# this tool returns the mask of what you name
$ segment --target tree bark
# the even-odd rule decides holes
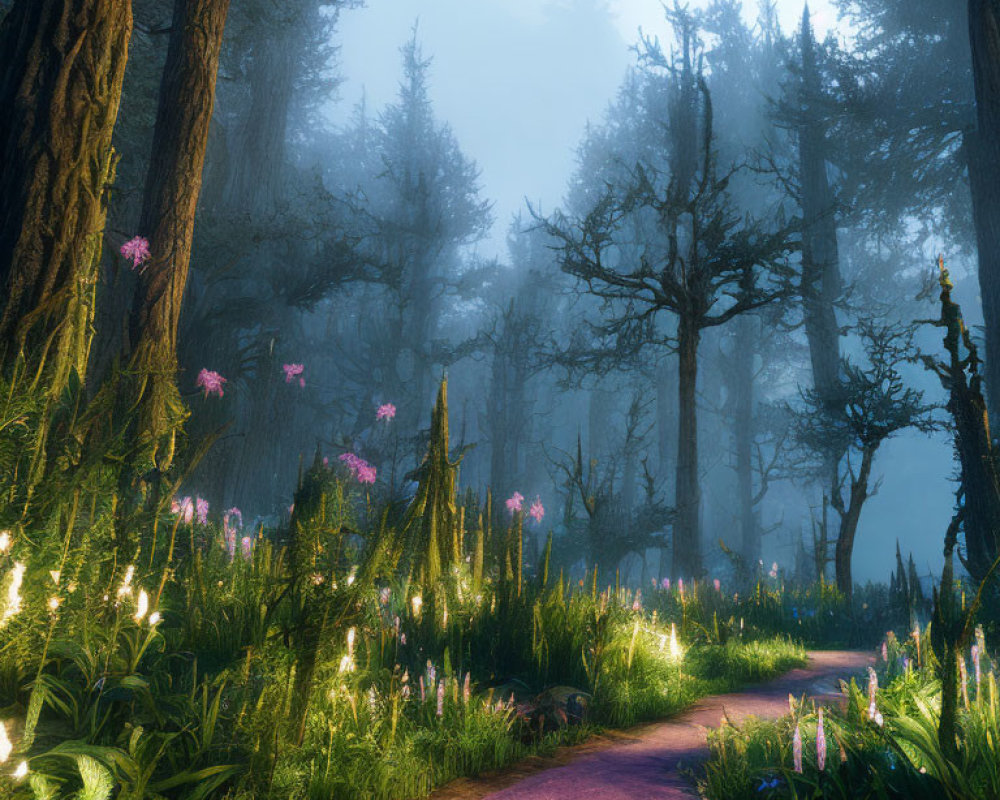
[[[853,591],[852,564],[853,547],[863,505],[868,497],[868,490],[875,449],[865,446],[862,450],[862,463],[857,476],[851,482],[849,502],[847,507],[838,509],[841,519],[835,549],[835,570],[837,589],[849,598]]]
[[[804,320],[815,387],[821,398],[828,399],[837,389],[839,368],[839,332],[834,305],[840,293],[839,257],[834,198],[827,174],[825,137],[820,112],[813,107],[821,92],[812,35],[806,10],[801,37],[802,54],[801,119],[798,129],[801,184],[801,203],[803,218],[802,255],[802,285]]]
[[[741,554],[747,566],[751,569],[760,557],[761,547],[760,532],[754,511],[753,472],[752,462],[754,431],[753,411],[754,393],[754,351],[753,342],[757,339],[756,320],[751,316],[744,316],[739,322],[736,334],[735,361],[733,368],[733,384],[735,392],[735,404],[733,421],[737,479],[737,489],[741,543]]]
[[[977,128],[966,139],[967,154],[979,263],[979,281],[984,315],[986,348],[985,359],[986,398],[992,415],[996,418],[1000,411],[1000,0],[969,0],[969,28],[975,89]]]
[[[673,578],[699,578],[702,573],[702,564],[700,534],[700,494],[698,464],[696,397],[697,375],[697,358],[700,330],[695,322],[681,313],[678,322],[678,451],[676,469],[675,496],[676,515],[673,533],[673,558],[671,572]]]
[[[0,369],[7,374],[23,352],[33,373],[43,367],[51,397],[64,389],[73,371],[83,380],[92,338],[96,277],[106,216],[107,190],[115,173],[111,139],[119,108],[132,25],[131,0],[20,0],[4,18],[0,31],[0,154],[0,287],[6,300],[0,300]]]
[[[172,460],[174,435],[185,414],[176,385],[177,361],[177,328],[190,260],[196,210],[213,107],[219,59],[229,0],[175,0],[173,26],[162,82],[151,157],[139,229],[149,238],[152,258],[144,270],[131,316],[132,368],[140,377],[138,431],[140,449],[152,448],[148,456],[154,467],[167,468]]]

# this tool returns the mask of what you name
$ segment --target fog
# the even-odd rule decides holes
[[[300,470],[315,457],[359,457],[377,471],[373,499],[396,508],[414,492],[413,470],[422,460],[437,384],[447,374],[453,444],[462,446],[461,484],[483,498],[492,489],[495,511],[516,492],[545,506],[545,522],[530,529],[529,565],[551,531],[559,565],[575,575],[591,562],[632,582],[777,565],[806,581],[823,559],[829,581],[886,581],[899,545],[924,577],[939,570],[942,537],[954,509],[957,467],[941,381],[919,363],[920,354],[944,359],[941,330],[914,322],[938,317],[934,263],[943,253],[968,324],[984,353],[974,209],[964,138],[974,125],[973,85],[965,11],[935,0],[918,12],[899,0],[813,1],[805,30],[802,4],[610,2],[389,1],[361,4],[343,0],[283,9],[262,1],[240,9],[228,20],[191,264],[178,335],[181,392],[193,399],[187,433],[193,445],[221,436],[184,484],[184,491],[270,527],[286,519]],[[150,133],[148,90],[164,57],[165,2],[140,2],[116,145],[122,154],[108,228],[126,240],[138,226]],[[102,284],[92,384],[112,368],[135,275],[108,263]],[[225,397],[209,397],[194,381],[207,368],[227,379]],[[853,540],[853,557],[834,557],[836,540]],[[398,411],[390,426],[374,412],[388,403]],[[826,545],[813,541],[826,518]]]

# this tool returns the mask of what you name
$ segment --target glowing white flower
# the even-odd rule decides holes
[[[16,562],[12,571],[6,597],[6,603],[3,615],[0,619],[0,623],[16,615],[20,611],[22,599],[19,592],[22,584],[25,570],[25,565],[20,562]]]
[[[679,661],[683,654],[683,652],[676,635],[676,627],[674,623],[671,623],[670,644],[670,654],[672,659]]]
[[[28,773],[28,765],[26,761],[22,761],[17,767],[13,773],[13,779],[20,780],[26,777]]]
[[[149,609],[149,599],[145,590],[140,590],[137,601],[137,610],[133,618],[139,623],[145,617]]]
[[[348,654],[353,657],[354,644],[356,635],[356,629],[353,627],[348,630],[347,636]]]
[[[47,605],[50,611],[55,612],[58,608],[62,601],[60,597],[56,596],[53,596],[49,598]]]
[[[150,626],[155,626],[161,620],[161,616],[159,612],[153,612],[150,616],[148,621]]]
[[[5,553],[9,551],[12,543],[11,535],[9,530],[0,531],[0,553]]]
[[[417,617],[420,615],[420,611],[422,606],[422,597],[419,595],[415,595],[411,600],[413,615]]]
[[[134,575],[135,567],[131,564],[127,569],[123,578],[122,582],[117,591],[118,598],[131,594],[132,590],[131,582],[132,582]]]
[[[5,722],[0,721],[0,763],[6,762],[10,755],[13,749],[13,745],[9,738],[7,731]]]
[[[55,585],[58,585],[61,575],[61,570],[50,570],[49,573],[50,577]]]

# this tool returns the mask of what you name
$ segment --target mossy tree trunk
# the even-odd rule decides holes
[[[19,0],[6,15],[0,28],[0,262],[0,366],[8,375],[22,353],[31,375],[43,374],[51,397],[59,396],[74,372],[84,378],[93,332],[94,294],[106,215],[107,190],[114,174],[112,135],[118,113],[132,24],[131,0]]]
[[[700,578],[703,571],[700,534],[700,487],[698,469],[697,419],[696,399],[698,346],[700,338],[700,328],[682,313],[678,321],[678,448],[675,479],[676,520],[673,531],[673,557],[671,573],[674,578]]]
[[[149,239],[152,256],[142,274],[130,319],[131,369],[136,378],[137,397],[128,398],[138,407],[134,442],[149,464],[163,470],[171,465],[175,434],[186,413],[177,388],[177,329],[190,261],[196,212],[214,102],[217,73],[229,0],[175,0],[173,24],[161,86],[152,150],[140,222],[140,233]]]
[[[976,102],[976,130],[967,135],[966,145],[979,263],[979,280],[985,323],[986,357],[985,373],[986,395],[992,413],[1000,413],[1000,0],[969,0],[968,17]]]

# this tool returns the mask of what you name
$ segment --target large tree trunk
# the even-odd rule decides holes
[[[801,202],[803,217],[802,258],[802,287],[805,329],[809,348],[815,389],[825,400],[835,392],[838,382],[839,360],[839,334],[834,305],[840,293],[839,258],[834,199],[828,178],[825,154],[826,148],[823,125],[819,110],[815,107],[821,92],[812,36],[807,11],[804,16],[801,37],[802,54],[801,119],[798,127],[801,182]]]
[[[761,552],[761,537],[754,510],[753,473],[752,462],[754,430],[753,410],[754,392],[754,342],[757,338],[757,320],[748,314],[739,320],[736,335],[735,360],[733,367],[733,381],[735,392],[735,405],[733,417],[740,533],[741,537],[741,554],[747,566],[751,567],[758,562]]]
[[[177,426],[185,415],[176,384],[177,362],[177,328],[190,260],[196,210],[213,107],[220,52],[229,0],[175,0],[173,26],[161,88],[152,151],[139,230],[149,238],[152,257],[143,274],[131,317],[131,338],[135,345],[131,367],[141,376],[137,442],[155,467],[168,468],[173,454],[173,441]]]
[[[993,418],[1000,418],[1000,0],[969,0],[969,26],[976,100],[977,124],[976,131],[968,135],[966,142],[979,262],[979,281],[984,315],[986,348],[985,367],[986,397]]]
[[[676,468],[675,499],[676,514],[673,532],[673,557],[671,573],[674,578],[700,577],[702,572],[700,529],[700,495],[698,462],[696,396],[697,374],[697,357],[700,331],[694,322],[681,315],[678,326],[678,392],[679,404],[678,427],[678,451]]]
[[[106,214],[107,190],[115,172],[111,141],[119,107],[132,23],[130,0],[20,0],[4,18],[0,31],[0,263],[0,369],[7,373],[23,351],[33,372],[44,365],[47,385],[53,398],[61,392],[73,371],[84,378],[92,336],[96,278]]]
[[[856,477],[851,480],[849,501],[847,507],[837,508],[841,519],[835,549],[835,571],[837,587],[846,597],[851,597],[853,590],[852,565],[853,548],[863,505],[868,497],[868,489],[875,450],[866,446],[862,451],[862,462]]]

